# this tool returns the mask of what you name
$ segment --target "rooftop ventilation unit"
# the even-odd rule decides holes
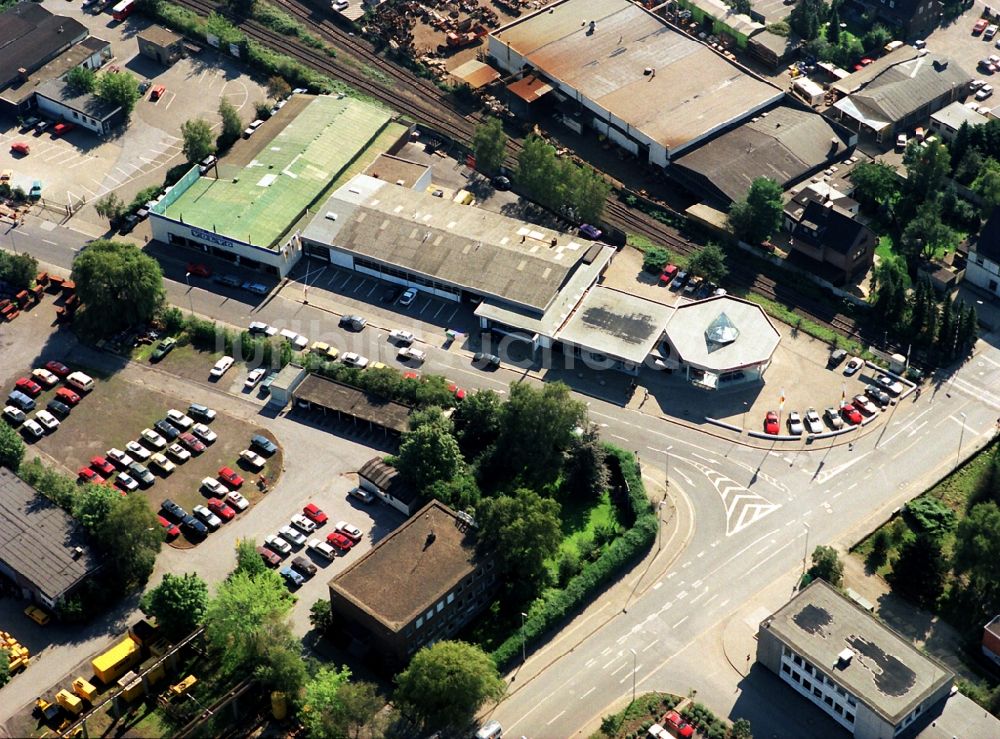
[[[846,669],[850,664],[853,657],[853,650],[846,648],[838,654],[837,661],[837,669]]]

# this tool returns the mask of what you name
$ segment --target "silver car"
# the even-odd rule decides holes
[[[301,547],[305,545],[306,541],[306,537],[291,526],[284,526],[279,529],[278,534],[288,542],[296,547]]]
[[[787,418],[787,424],[790,435],[801,435],[804,431],[802,420],[800,414],[796,411],[790,411]]]
[[[814,434],[822,433],[824,431],[821,419],[815,408],[809,408],[804,415],[804,423],[809,433]]]

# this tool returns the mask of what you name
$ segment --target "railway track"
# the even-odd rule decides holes
[[[225,7],[206,0],[176,0],[179,4],[206,16],[213,12],[225,15],[250,38],[332,78],[341,80],[362,92],[413,118],[416,122],[455,141],[466,144],[472,139],[475,128],[486,119],[478,112],[467,115],[457,108],[434,83],[379,55],[372,44],[344,30],[327,17],[325,7],[293,0],[272,0],[282,9],[336,49],[363,61],[383,75],[391,84],[381,83],[354,64],[330,56],[270,29],[254,20],[233,18]],[[802,315],[843,335],[856,335],[859,327],[849,317],[838,314],[831,316],[823,306],[795,288],[785,286],[745,268],[733,267],[727,281],[788,306]],[[611,196],[606,201],[603,220],[626,233],[640,234],[684,256],[693,255],[700,248],[665,224]],[[523,145],[515,137],[508,137],[506,165],[513,168]]]

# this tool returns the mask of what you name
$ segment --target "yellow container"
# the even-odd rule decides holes
[[[282,692],[276,691],[271,693],[272,713],[273,717],[277,720],[283,720],[287,715],[287,700],[285,694]]]
[[[97,689],[89,682],[81,676],[76,678],[73,682],[72,685],[73,692],[80,697],[89,701],[92,702],[97,693]]]
[[[62,688],[55,696],[57,703],[65,709],[77,716],[82,712],[83,706],[82,700],[77,696]]]
[[[172,697],[177,697],[182,696],[188,692],[198,681],[194,675],[189,675],[180,682],[170,686],[169,691]]]

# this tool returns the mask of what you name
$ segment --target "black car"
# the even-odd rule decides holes
[[[399,298],[403,291],[402,288],[390,288],[384,292],[379,301],[384,304],[390,304],[395,302]]]
[[[159,419],[153,426],[155,430],[169,441],[173,441],[181,434],[180,430],[175,427],[165,419]]]
[[[233,275],[215,274],[212,279],[215,283],[231,287],[241,287],[242,281],[237,277]]]
[[[147,487],[155,483],[155,478],[146,466],[138,462],[134,462],[127,467],[129,472],[142,486]]]
[[[277,446],[268,438],[259,434],[253,436],[251,439],[251,447],[256,447],[269,456],[273,454],[277,451]]]
[[[176,522],[180,522],[189,517],[189,514],[180,506],[169,499],[166,499],[162,502],[161,507],[167,517]]]
[[[891,397],[884,391],[872,385],[868,385],[865,389],[865,395],[873,402],[881,407],[886,407],[891,404]]]
[[[847,356],[847,352],[843,349],[834,349],[829,356],[827,366],[832,369],[836,367],[841,363],[842,363]]]
[[[680,271],[676,276],[670,285],[670,290],[678,290],[684,286],[687,281],[689,276],[688,272],[684,271]]]
[[[347,328],[354,331],[362,331],[367,324],[367,319],[357,315],[343,315],[339,321],[339,326],[343,328]]]
[[[208,535],[208,528],[203,522],[191,515],[185,515],[180,522],[181,528],[189,535],[203,538]]]
[[[71,408],[67,405],[57,400],[50,400],[46,407],[49,411],[63,418],[67,417],[71,413]]]
[[[176,345],[177,341],[175,338],[171,337],[161,341],[151,354],[150,359],[151,362],[160,362]]]
[[[472,364],[480,369],[494,368],[498,368],[500,364],[500,358],[496,355],[483,352],[476,352],[473,358]]]
[[[501,191],[506,191],[510,190],[511,184],[510,180],[506,177],[501,175],[493,178],[492,183],[495,189]]]
[[[317,566],[303,556],[300,555],[293,558],[291,562],[291,567],[307,577],[311,577],[317,573]]]

